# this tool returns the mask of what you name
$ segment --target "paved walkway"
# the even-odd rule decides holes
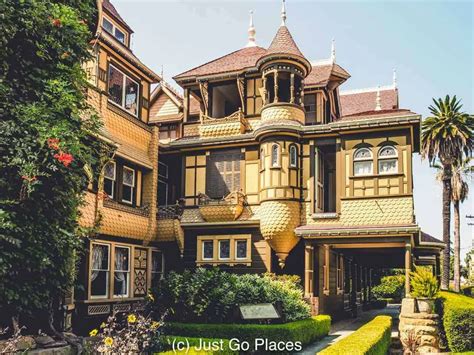
[[[397,321],[400,309],[400,305],[389,305],[383,309],[371,310],[359,313],[357,318],[346,319],[334,322],[331,326],[331,330],[328,336],[310,345],[301,351],[300,354],[307,355],[313,355],[346,337],[352,333],[363,325],[371,320],[376,316],[381,315],[391,315],[394,319],[392,330],[392,336],[398,335],[398,321]]]

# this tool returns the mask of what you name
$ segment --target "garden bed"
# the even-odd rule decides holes
[[[317,354],[324,355],[352,354],[355,355],[383,355],[387,354],[391,340],[391,334],[392,318],[389,316],[376,316],[373,320],[366,324],[350,335],[331,346],[330,346]]]
[[[179,323],[173,322],[167,323],[164,330],[167,335],[175,335],[181,337],[227,339],[238,339],[238,343],[247,342],[254,348],[259,339],[265,340],[268,344],[262,344],[259,350],[268,349],[272,342],[279,343],[277,342],[293,343],[300,342],[301,346],[309,344],[325,336],[329,333],[331,321],[330,317],[326,315],[319,315],[302,320],[281,324],[262,325],[258,324],[213,324]]]

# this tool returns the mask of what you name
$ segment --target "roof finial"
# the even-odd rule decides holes
[[[286,11],[285,0],[282,0],[281,17],[282,19],[281,26],[286,26],[286,17],[287,19]]]
[[[247,47],[255,47],[256,45],[256,38],[255,36],[256,32],[253,21],[253,10],[250,10],[250,19],[248,31],[248,42],[246,46]]]
[[[380,111],[382,109],[381,102],[380,90],[380,86],[378,86],[377,89],[376,98],[376,102],[375,111]]]
[[[392,77],[393,83],[393,87],[396,89],[398,86],[397,77],[397,73],[395,68],[393,68],[393,79]]]
[[[336,61],[336,53],[335,44],[335,40],[333,37],[331,47],[331,60],[334,64]]]

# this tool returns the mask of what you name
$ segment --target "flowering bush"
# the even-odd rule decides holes
[[[100,328],[91,330],[89,334],[93,339],[90,344],[93,353],[104,353],[108,354],[129,353],[144,353],[159,350],[159,341],[160,329],[162,322],[155,321],[150,317],[146,317],[140,314],[131,313],[126,316],[120,315],[115,313],[108,317],[107,321],[101,324]]]

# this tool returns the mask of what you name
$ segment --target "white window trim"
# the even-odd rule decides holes
[[[104,28],[104,30],[110,34],[121,43],[125,45],[126,45],[127,39],[127,34],[116,26],[110,19],[104,16],[102,22],[102,28]],[[105,29],[104,22],[105,21],[109,22],[112,26],[112,33],[111,33]],[[123,34],[124,42],[121,41],[116,37],[115,32],[117,31]]]
[[[378,165],[377,163],[378,173],[381,175],[388,175],[397,174],[398,172],[398,152],[395,146],[391,145],[386,145],[381,147],[380,148],[378,154]],[[394,171],[386,172],[381,172],[380,165],[381,161],[386,161],[388,160],[394,160],[395,162],[395,169]],[[385,148],[389,148],[393,149],[394,153],[394,155],[388,156],[380,156],[381,151]]]
[[[232,244],[230,239],[219,239],[218,241],[217,239],[218,251],[218,260],[230,260],[231,256],[231,244]],[[229,244],[229,256],[225,258],[221,257],[221,251],[220,246],[221,242],[228,242]]]
[[[133,172],[133,180],[132,185],[130,185],[124,182],[123,179],[123,173],[122,176],[122,185],[127,185],[125,186],[131,187],[131,200],[129,201],[124,199],[123,196],[123,192],[122,195],[122,202],[133,204],[134,193],[135,183],[135,170],[131,168],[124,165],[123,168],[123,170],[128,170]]]
[[[249,240],[247,239],[240,239],[236,238],[235,240],[234,238],[235,248],[234,246],[235,254],[235,260],[249,260],[250,258],[249,254],[251,251],[249,247]],[[242,241],[246,243],[246,256],[244,257],[238,257],[237,254],[237,246],[238,242],[242,242]]]
[[[111,245],[106,243],[94,242],[92,242],[91,245],[90,251],[91,255],[90,258],[91,266],[89,269],[89,280],[91,280],[92,272],[95,271],[107,271],[106,284],[106,294],[104,295],[92,295],[92,281],[89,282],[89,286],[90,288],[89,292],[90,296],[90,299],[108,299],[109,297],[110,284],[111,264]],[[108,255],[108,269],[94,269],[93,270],[92,265],[93,245],[100,245],[105,246],[107,247]]]
[[[116,163],[113,161],[109,162],[105,165],[112,164],[113,164],[114,167],[113,172],[113,178],[112,178],[105,176],[105,170],[104,172],[104,180],[107,179],[111,181],[112,181],[112,194],[107,196],[109,196],[109,198],[113,199],[115,194],[116,175]],[[103,168],[105,169],[105,167]]]
[[[121,270],[117,272],[124,272],[128,274],[127,281],[127,293],[122,295],[119,295],[113,294],[113,298],[128,298],[130,297],[131,275],[131,248],[128,246],[123,245],[119,244],[115,244],[117,245],[114,245],[114,261],[115,261],[116,256],[115,249],[117,248],[121,248],[128,249],[128,271],[123,271]],[[116,270],[115,269],[115,263],[114,263],[113,268],[113,276],[114,278],[112,284],[112,290],[114,289],[115,275]]]
[[[120,105],[115,102],[109,98],[108,101],[118,107],[125,111],[129,114],[138,118],[139,112],[140,90],[140,85],[139,83],[114,65],[109,63],[109,67],[111,67],[123,74],[122,91],[122,101],[123,105]],[[127,78],[137,84],[137,112],[134,114],[128,110],[125,106],[125,102],[126,98],[125,92],[126,80]],[[107,87],[109,84],[107,81]]]
[[[356,149],[353,156],[353,172],[354,176],[369,176],[373,175],[374,171],[373,156],[371,149],[367,147],[362,147],[357,149]],[[371,169],[370,173],[361,174],[357,174],[355,169],[354,169],[357,162],[367,162],[367,161],[371,162]],[[370,154],[370,157],[365,158],[357,157],[356,156],[358,152],[363,150],[367,150]]]
[[[215,245],[213,244],[215,244],[213,239],[205,239],[201,240],[202,245],[201,246],[201,250],[202,254],[201,256],[202,260],[214,260],[214,256],[215,250],[214,251]],[[213,255],[211,258],[207,258],[203,255],[205,255],[205,250],[204,246],[206,242],[210,242],[212,246],[213,250]]]

